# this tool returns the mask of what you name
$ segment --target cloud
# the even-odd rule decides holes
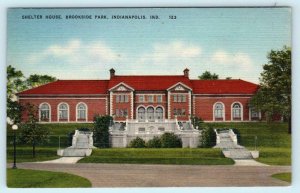
[[[98,64],[116,61],[119,55],[103,42],[99,41],[91,43],[83,43],[82,41],[75,39],[76,40],[71,40],[65,44],[59,44],[51,45],[40,52],[31,54],[28,60],[32,63],[37,63],[42,62],[49,59],[55,60],[59,60],[64,62],[64,64],[69,64],[73,65],[85,63],[86,64],[92,63],[93,64],[98,63]]]
[[[181,41],[172,41],[164,44],[162,43],[154,43],[148,52],[141,53],[136,59],[133,63],[134,63],[135,68],[138,68],[146,74],[161,74],[172,73],[176,74],[181,73],[184,68],[193,63],[199,59],[202,53],[202,48],[199,46],[194,44]]]
[[[237,69],[249,70],[253,70],[254,67],[253,64],[252,60],[248,54],[244,53],[231,53],[221,50],[219,50],[214,53],[211,58],[211,62],[218,65],[219,66],[221,65],[229,67],[233,67]]]

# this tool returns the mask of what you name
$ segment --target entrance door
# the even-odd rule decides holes
[[[147,110],[147,118],[149,122],[154,122],[154,117],[155,119],[154,114],[154,108],[152,107],[148,107]]]

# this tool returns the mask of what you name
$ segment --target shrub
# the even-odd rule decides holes
[[[112,121],[112,117],[107,115],[105,116],[100,116],[98,115],[94,117],[94,127],[93,131],[94,141],[94,146],[102,148],[108,148],[109,146],[109,125],[110,125]]]
[[[211,127],[207,127],[202,130],[202,134],[200,143],[200,147],[206,148],[208,147],[212,147],[216,145],[216,134],[213,128]]]
[[[196,130],[198,126],[198,130],[199,130],[203,128],[203,124],[204,122],[201,118],[194,116],[192,116],[191,119],[192,124]]]
[[[161,142],[160,138],[158,136],[154,136],[154,138],[150,140],[146,143],[146,146],[149,148],[161,148],[162,145]]]
[[[142,138],[138,137],[137,137],[131,141],[129,145],[129,147],[134,148],[145,148],[146,147],[145,142]]]
[[[182,142],[180,138],[176,135],[173,133],[164,133],[161,137],[160,139],[161,143],[161,147],[164,148],[175,148],[182,147]]]

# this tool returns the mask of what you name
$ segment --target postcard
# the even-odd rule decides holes
[[[109,187],[243,187],[291,186],[291,130],[291,7],[225,7],[141,8],[9,8],[7,12],[7,184],[8,188]]]

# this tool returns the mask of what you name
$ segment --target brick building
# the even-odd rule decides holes
[[[115,74],[115,69],[110,69],[110,80],[60,80],[28,90],[22,92],[18,94],[18,98],[21,104],[30,103],[39,107],[39,121],[47,123],[58,122],[68,123],[75,122],[92,122],[95,114],[113,116],[114,124],[111,128],[111,134],[115,133],[119,138],[116,146],[123,146],[128,144],[129,139],[124,140],[124,131],[131,131],[133,137],[142,134],[155,134],[167,131],[173,131],[177,128],[180,132],[184,130],[190,130],[196,132],[190,122],[190,116],[197,116],[208,122],[219,121],[252,121],[261,119],[261,114],[252,110],[249,106],[249,100],[258,89],[258,85],[242,80],[194,80],[189,78],[189,69],[184,69],[183,75],[147,76],[119,76]],[[187,146],[191,146],[192,142],[188,142]],[[26,119],[25,113],[22,118]]]

